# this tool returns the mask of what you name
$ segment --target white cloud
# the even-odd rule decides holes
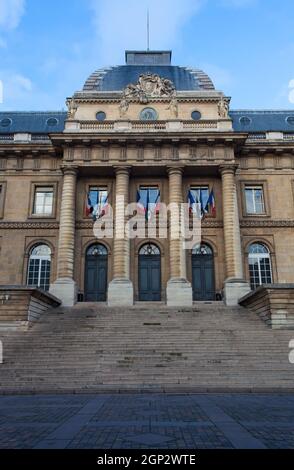
[[[3,104],[5,105],[11,101],[14,103],[20,102],[24,99],[32,96],[33,86],[32,81],[28,78],[18,73],[13,72],[9,70],[0,70],[0,79],[3,84]]]
[[[121,60],[123,56],[122,51],[129,48],[147,49],[147,28],[146,26],[147,10],[149,7],[150,13],[150,48],[153,49],[169,48],[173,47],[180,41],[182,28],[199,10],[199,9],[207,0],[142,0],[139,2],[136,0],[108,0],[107,2],[100,0],[90,0],[90,6],[94,13],[94,22],[97,34],[97,49],[99,49],[99,59],[106,64],[112,64]]]
[[[23,16],[25,9],[25,4],[26,0],[0,0],[0,29],[7,30],[13,30],[18,26],[22,16]]]

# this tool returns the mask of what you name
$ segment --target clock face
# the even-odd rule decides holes
[[[152,108],[147,108],[143,109],[140,115],[140,120],[147,121],[154,121],[158,119],[158,115],[157,111]]]

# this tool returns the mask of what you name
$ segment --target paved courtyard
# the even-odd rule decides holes
[[[262,448],[281,449],[294,448],[294,395],[266,395],[232,394],[197,395],[131,394],[129,395],[88,395],[0,397],[0,449],[121,449],[199,449]]]

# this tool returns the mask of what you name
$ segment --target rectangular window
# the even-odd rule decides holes
[[[51,216],[53,213],[53,209],[54,189],[51,187],[36,187],[35,191],[34,200],[34,204],[33,213],[34,215],[43,216]]]
[[[140,202],[146,209],[148,203],[149,201],[149,205],[156,205],[160,203],[160,191],[158,187],[153,187],[141,186],[139,190],[140,198]]]
[[[89,197],[94,214],[98,215],[108,203],[108,198],[109,196],[107,188],[103,187],[90,186],[89,191]]]
[[[264,196],[263,191],[263,186],[245,186],[246,209],[247,214],[264,214],[265,212]]]
[[[196,186],[198,187],[193,187],[191,188],[191,192],[193,195],[197,203],[199,203],[202,201],[203,208],[205,208],[209,199],[210,191],[208,186]]]

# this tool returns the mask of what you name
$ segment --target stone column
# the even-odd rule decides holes
[[[74,261],[75,239],[75,223],[76,201],[76,189],[77,175],[78,171],[76,167],[65,167],[63,171],[64,172],[61,205],[60,219],[59,238],[57,265],[57,281],[50,287],[50,292],[61,300],[63,305],[69,307],[75,305],[77,298],[77,293],[76,284],[74,280]]]
[[[109,284],[108,295],[108,302],[109,306],[129,306],[133,305],[134,297],[132,282],[130,280],[130,241],[125,232],[125,225],[127,220],[125,214],[125,209],[129,202],[129,181],[130,167],[115,167],[116,177],[116,201],[114,227],[113,267],[113,281]]]
[[[237,165],[222,165],[220,171],[222,176],[223,208],[224,238],[225,250],[226,278],[224,291],[226,305],[238,305],[239,299],[250,291],[250,286],[244,279],[242,260],[241,239],[238,207],[236,185],[235,174],[237,169]]]
[[[192,294],[192,287],[186,278],[186,253],[183,246],[183,240],[180,232],[181,210],[181,205],[183,202],[183,187],[182,182],[183,172],[183,168],[179,166],[168,168],[169,182],[169,203],[175,205],[173,210],[170,213],[169,223],[170,227],[170,239],[169,243],[170,251],[170,279],[167,285],[167,305],[173,307],[188,306],[192,306],[193,301]]]

